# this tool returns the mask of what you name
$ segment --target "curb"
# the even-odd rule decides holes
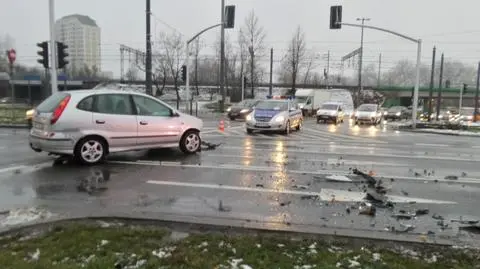
[[[23,125],[17,124],[19,125],[7,124],[0,124],[0,128],[11,129],[27,129],[29,128],[27,124]]]
[[[437,246],[449,247],[463,244],[459,238],[444,238],[440,236],[433,238],[421,239],[422,234],[384,232],[365,230],[356,230],[340,228],[335,228],[313,225],[286,224],[272,225],[254,220],[232,219],[227,219],[218,217],[208,218],[196,216],[188,216],[158,213],[158,218],[155,216],[146,216],[141,212],[133,212],[131,215],[119,213],[107,214],[94,214],[81,216],[63,217],[54,217],[50,219],[27,224],[0,228],[0,236],[16,233],[20,233],[24,231],[46,226],[71,222],[86,221],[115,221],[137,222],[146,223],[152,225],[161,225],[173,229],[187,229],[201,231],[225,232],[240,233],[274,233],[296,237],[315,238],[331,241],[348,241],[361,244],[369,243],[385,245],[396,243],[423,246]]]

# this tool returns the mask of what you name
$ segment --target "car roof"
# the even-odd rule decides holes
[[[326,102],[321,105],[343,105],[343,103],[339,102]]]
[[[106,88],[96,88],[94,89],[84,89],[78,90],[62,91],[63,93],[67,93],[73,96],[86,96],[92,94],[133,94],[151,97],[151,96],[145,94],[140,92],[125,89],[125,90]]]

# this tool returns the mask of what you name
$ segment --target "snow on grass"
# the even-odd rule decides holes
[[[0,220],[0,226],[13,226],[17,225],[24,224],[40,220],[49,219],[55,215],[45,210],[33,207],[31,208],[24,208],[12,210],[9,213],[3,220]]]

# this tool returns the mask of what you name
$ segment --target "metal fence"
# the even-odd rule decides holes
[[[32,107],[26,104],[0,104],[0,125],[27,125],[26,112],[32,108]]]

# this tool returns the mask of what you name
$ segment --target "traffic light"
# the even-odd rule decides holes
[[[184,82],[186,82],[187,70],[187,69],[186,65],[182,65],[181,72],[181,77]]]
[[[331,6],[330,17],[330,29],[341,29],[342,15],[342,6]]]
[[[463,92],[461,93],[466,94],[468,89],[468,85],[464,83],[463,86]]]
[[[66,50],[68,47],[68,46],[61,42],[57,42],[57,46],[58,64],[58,69],[62,69],[63,68],[69,63],[66,59],[69,55]]]
[[[45,42],[37,43],[37,47],[41,48],[41,50],[36,53],[41,57],[41,58],[36,61],[41,64],[42,64],[44,68],[48,69],[49,67],[49,58],[48,47],[48,43],[47,41],[43,41]]]
[[[227,29],[232,29],[234,28],[235,16],[235,7],[234,5],[230,5],[225,7],[225,23],[224,28]]]

